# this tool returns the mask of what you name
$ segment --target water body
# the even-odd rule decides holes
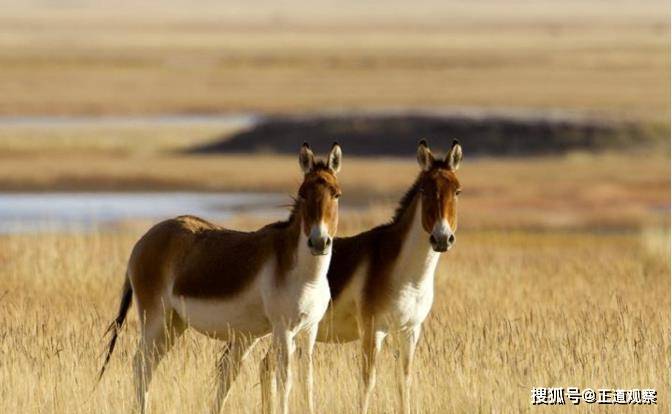
[[[124,221],[141,220],[159,220],[185,214],[197,215],[209,220],[220,221],[242,212],[268,218],[268,222],[288,215],[285,205],[291,201],[287,195],[270,193],[199,193],[195,192],[165,193],[102,193],[0,193],[0,234],[25,233],[36,233],[50,231],[89,231]]]
[[[162,126],[184,126],[207,125],[243,128],[251,126],[258,122],[260,116],[250,113],[235,113],[233,114],[214,114],[210,115],[204,114],[129,116],[91,116],[87,115],[77,116],[0,116],[0,127],[22,127],[47,128],[70,127],[120,127],[124,128]]]

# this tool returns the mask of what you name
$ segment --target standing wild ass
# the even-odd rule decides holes
[[[402,412],[410,413],[411,367],[422,324],[429,312],[433,302],[435,269],[441,252],[445,252],[454,244],[457,225],[457,197],[461,189],[456,173],[462,158],[462,148],[456,140],[445,159],[435,159],[425,141],[421,140],[417,150],[417,158],[421,171],[415,182],[402,199],[391,222],[354,236],[334,239],[332,262],[327,275],[333,300],[320,326],[317,340],[324,342],[346,342],[361,339],[363,362],[362,371],[364,387],[360,402],[362,413],[367,413],[376,375],[376,359],[388,333],[396,333],[400,348],[401,373],[399,377],[399,390]],[[263,399],[273,399],[273,393],[269,385],[269,373],[263,372],[261,378]]]
[[[326,276],[332,253],[332,241],[337,229],[339,186],[336,175],[341,165],[341,148],[335,143],[326,162],[316,160],[308,145],[304,144],[300,150],[299,159],[304,178],[288,220],[271,224],[251,233],[225,229],[193,216],[181,216],[155,225],[135,245],[130,258],[118,313],[108,329],[112,334],[101,377],[113,351],[118,335],[134,295],[140,321],[141,337],[134,361],[137,400],[141,411],[145,411],[147,390],[155,368],[187,326],[207,335],[225,341],[224,354],[219,362],[217,391],[212,413],[218,413],[225,402],[231,385],[239,371],[241,362],[261,337],[272,334],[278,367],[277,381],[281,391],[281,411],[287,412],[292,379],[290,364],[297,334],[307,332],[306,351],[312,350],[320,321],[328,307],[330,292]],[[305,383],[312,383],[312,378],[307,378]]]

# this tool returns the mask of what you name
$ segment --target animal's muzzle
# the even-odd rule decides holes
[[[450,236],[437,238],[433,235],[430,236],[430,242],[434,251],[439,252],[445,252],[453,246],[455,240],[455,236],[451,234]]]
[[[325,230],[324,226],[314,226],[311,230],[310,235],[308,238],[308,246],[310,250],[313,255],[324,255],[328,253],[330,248],[332,244],[332,239],[329,235]]]
[[[455,235],[445,221],[441,223],[436,225],[431,234],[429,240],[432,247],[434,251],[439,252],[445,252],[451,248],[455,241]]]
[[[332,243],[332,239],[329,237],[324,237],[312,238],[312,237],[308,239],[308,245],[313,255],[324,255],[328,253],[328,250]]]

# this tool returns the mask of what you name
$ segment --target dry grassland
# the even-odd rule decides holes
[[[444,256],[438,270],[436,300],[421,341],[415,375],[416,413],[530,412],[531,386],[657,388],[659,402],[656,408],[597,406],[580,408],[580,412],[669,412],[669,233],[658,227],[647,231],[604,234],[587,232],[459,231],[456,248]],[[127,413],[132,405],[131,358],[137,338],[137,317],[132,313],[106,376],[94,391],[95,377],[104,345],[100,334],[115,311],[128,253],[142,229],[81,235],[0,236],[0,263],[1,297],[0,386],[2,412],[40,413]],[[151,409],[160,413],[204,412],[212,399],[214,366],[219,343],[191,332],[182,339],[157,372],[151,390]],[[358,360],[356,345],[318,345],[316,353],[316,382],[319,412],[356,413]],[[264,342],[248,359],[232,393],[230,412],[256,412],[259,408],[257,365],[268,344]],[[382,357],[380,380],[372,407],[375,413],[392,412],[395,399],[394,354],[388,349]],[[345,218],[342,234],[360,230]],[[373,213],[369,220],[381,221],[391,212]]]
[[[663,0],[598,2],[461,1],[414,3],[364,4],[350,0],[333,5],[306,1],[260,4],[253,2],[201,3],[197,5],[180,1],[144,7],[132,3],[113,7],[91,2],[80,8],[45,8],[7,7],[0,19],[0,114],[27,114],[192,113],[234,111],[263,112],[353,108],[513,107],[576,110],[669,123],[669,6]]]
[[[209,0],[197,7],[178,0],[140,6],[125,0],[111,6],[84,1],[82,10],[47,6],[40,10],[9,0],[0,19],[0,114],[141,114],[287,111],[354,108],[518,107],[578,111],[635,118],[669,126],[669,5],[664,1],[560,2],[432,1],[412,6],[396,0],[386,5],[349,1],[313,6],[304,0],[278,7],[253,1],[231,2],[225,8]],[[528,159],[472,159],[465,147],[457,245],[442,260],[437,271],[436,300],[418,349],[414,408],[416,413],[563,412],[570,409],[530,408],[531,387],[657,388],[657,407],[581,406],[571,412],[670,412],[669,146],[658,152],[584,154]],[[2,235],[0,244],[0,413],[128,413],[132,408],[131,357],[138,337],[134,308],[104,380],[93,389],[104,345],[101,335],[116,308],[128,253],[146,227],[132,225],[80,234]],[[185,156],[179,150],[217,137],[226,130],[206,125],[185,127],[52,129],[0,128],[0,191],[106,190],[295,191],[300,177],[295,157],[268,155]],[[411,147],[408,159],[355,159],[344,150],[341,234],[350,234],[387,220],[395,202],[418,174]],[[156,413],[205,412],[213,397],[214,366],[220,343],[189,332],[162,364],[151,387],[150,407]],[[356,345],[317,345],[316,384],[319,412],[356,413],[358,358]],[[268,344],[263,342],[250,357],[232,391],[230,412],[256,412],[259,408],[258,363]],[[392,413],[395,399],[394,351],[385,350],[372,412]],[[247,229],[259,226],[259,217],[238,216],[223,224]]]
[[[465,190],[460,199],[460,228],[456,247],[444,257],[437,273],[437,297],[421,343],[415,377],[417,388],[416,413],[530,412],[529,395],[532,386],[625,387],[656,387],[660,404],[649,412],[669,411],[669,232],[669,179],[666,155],[624,153],[520,159],[466,159],[459,173]],[[128,412],[133,401],[129,363],[137,337],[137,320],[133,312],[106,377],[97,389],[92,391],[104,344],[99,335],[117,307],[117,297],[130,247],[146,228],[129,225],[118,231],[75,235],[55,234],[0,236],[0,326],[4,327],[0,350],[0,394],[11,396],[0,401],[0,412],[107,413]],[[192,157],[165,154],[168,148],[182,143],[157,138],[138,147],[130,141],[119,147],[120,154],[108,154],[108,148],[81,147],[85,140],[62,152],[55,143],[52,154],[29,150],[4,158],[0,168],[4,188],[29,189],[66,189],[165,188],[170,189],[295,191],[299,176],[295,158],[267,155]],[[348,158],[346,153],[341,179],[344,192],[340,234],[350,234],[387,220],[394,204],[418,172],[414,160]],[[159,369],[150,395],[153,412],[203,412],[212,398],[214,365],[220,344],[193,333],[186,335]],[[317,389],[320,406],[339,413],[356,412],[357,345],[319,345],[317,349]],[[253,412],[259,409],[257,367],[266,342],[249,358],[230,399],[232,412]],[[391,412],[395,396],[393,351],[385,351],[373,412]],[[260,218],[237,216],[225,224],[238,228],[256,228]],[[594,406],[592,412],[640,412],[631,408]]]

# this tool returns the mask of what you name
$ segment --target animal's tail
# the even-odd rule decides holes
[[[117,339],[126,317],[128,311],[132,303],[132,289],[129,278],[126,277],[122,290],[121,299],[118,312],[116,317],[108,327],[104,334],[105,335],[111,332],[111,337],[108,346],[107,352],[101,369],[98,376],[98,382],[102,377],[116,344]]]

